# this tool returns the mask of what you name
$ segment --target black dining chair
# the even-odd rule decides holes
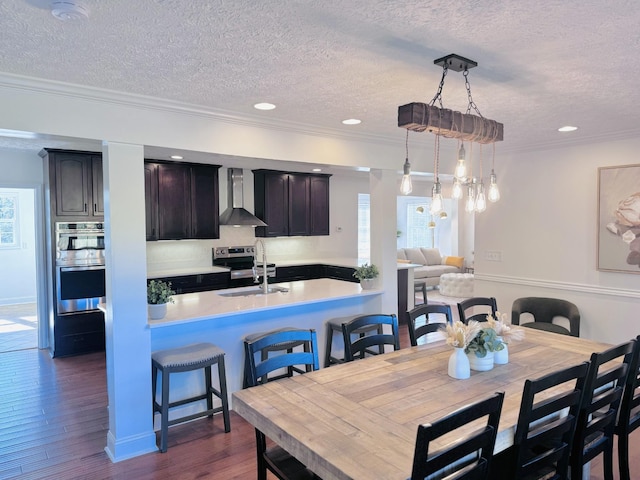
[[[513,454],[514,458],[513,469],[507,477],[517,479],[539,478],[563,480],[567,479],[570,453],[576,426],[576,423],[589,366],[588,361],[550,374],[534,380],[527,379],[525,382],[514,439]],[[548,393],[550,389],[561,390],[557,393]]]
[[[497,309],[497,303],[495,297],[473,297],[462,301],[457,304],[460,321],[466,324],[468,321],[473,320],[480,322],[486,322],[486,316],[490,314],[495,317]],[[481,307],[485,311],[482,313],[472,313],[476,311],[476,307]]]
[[[442,418],[432,423],[419,425],[416,438],[411,480],[423,480],[430,475],[439,474],[433,478],[441,478],[445,476],[449,478],[483,480],[489,478],[491,464],[505,392],[497,392],[492,396],[461,408]],[[486,417],[486,424],[470,434],[463,434],[446,446],[439,450],[429,452],[431,442],[443,436]]]
[[[447,305],[441,305],[429,304],[427,305],[421,305],[407,312],[409,319],[407,323],[411,346],[417,346],[420,339],[428,334],[437,332],[442,326],[444,322],[431,321],[433,317],[439,317],[444,314],[445,323],[452,324],[451,306]]]
[[[289,367],[295,366],[297,371],[302,371],[306,372],[318,370],[319,364],[316,333],[313,329],[307,330],[283,329],[278,331],[271,332],[253,339],[244,341],[246,368],[245,368],[247,387],[253,387],[282,377],[269,377],[270,373],[280,371],[287,373]],[[281,480],[310,480],[319,478],[303,464],[285,450],[276,445],[267,448],[267,440],[264,434],[256,428],[257,464],[258,480],[267,480],[267,469]],[[282,350],[281,345],[303,345],[303,351]],[[269,351],[282,351],[279,355],[263,357],[263,353],[265,349]]]
[[[635,345],[633,350],[623,394],[619,409],[618,420],[616,425],[615,432],[618,438],[618,457],[620,480],[630,480],[629,447],[629,435],[640,426],[640,335],[635,339]]]
[[[617,416],[635,341],[633,340],[600,352],[591,354],[590,365],[577,422],[576,431],[570,458],[571,480],[582,480],[583,466],[602,453],[604,474],[605,480],[613,480],[613,439]]]
[[[400,350],[398,321],[395,314],[375,314],[373,315],[364,315],[342,324],[342,329],[344,344],[344,362],[350,362],[358,358],[363,358],[368,354],[372,355],[383,354],[385,351],[385,345],[392,345],[394,350]],[[392,333],[385,333],[383,329],[386,326],[390,327]],[[363,335],[358,332],[367,331],[368,333]],[[377,351],[372,349],[372,347],[377,347]]]
[[[512,325],[520,325],[521,315],[525,313],[531,314],[533,318],[532,322],[523,323],[522,326],[551,332],[579,337],[580,329],[580,313],[577,306],[571,302],[562,299],[541,297],[525,297],[514,300],[512,307]],[[569,325],[568,329],[552,321],[557,317],[561,317],[568,320]]]

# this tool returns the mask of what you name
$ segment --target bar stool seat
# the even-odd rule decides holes
[[[338,317],[329,319],[325,322],[326,328],[326,337],[325,350],[324,367],[328,367],[333,364],[345,363],[344,357],[340,358],[332,356],[332,346],[334,333],[338,333],[342,337],[342,325],[348,323],[354,319],[363,315],[352,315],[354,316]],[[377,325],[368,325],[353,332],[353,333],[363,337],[368,332],[378,329],[378,333],[382,333],[382,327]]]
[[[198,343],[181,347],[157,351],[152,353],[152,385],[153,413],[160,412],[161,418],[160,451],[167,452],[167,435],[169,426],[199,417],[210,416],[219,412],[223,413],[225,432],[230,432],[230,424],[224,360],[225,352],[220,348],[210,343]],[[205,378],[205,392],[199,395],[173,402],[169,402],[170,380],[170,373],[193,371],[203,369]],[[204,411],[182,417],[169,420],[168,416],[170,408],[206,399],[208,408]],[[212,387],[211,368],[215,363],[218,367],[219,389]],[[156,393],[158,370],[162,376],[162,382],[161,403],[157,402]],[[221,400],[221,406],[213,408],[213,394]]]

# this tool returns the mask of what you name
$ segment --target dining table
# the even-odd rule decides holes
[[[324,480],[370,480],[374,478],[389,480],[406,480],[411,474],[418,425],[435,421],[457,409],[500,391],[505,394],[494,454],[499,454],[513,445],[524,382],[589,360],[591,353],[608,349],[610,345],[585,339],[525,328],[525,338],[508,344],[509,362],[487,371],[472,371],[469,379],[458,380],[448,376],[448,361],[454,349],[442,340],[342,364],[235,392],[233,396],[233,410],[300,461]],[[433,447],[443,447],[436,442]]]

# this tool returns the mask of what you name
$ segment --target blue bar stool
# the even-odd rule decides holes
[[[214,345],[209,343],[197,343],[182,347],[152,352],[152,382],[153,414],[158,411],[161,415],[160,451],[164,453],[167,449],[168,426],[205,416],[212,416],[219,411],[223,413],[225,432],[230,432],[230,424],[224,360],[225,351]],[[193,371],[203,369],[205,378],[206,391],[199,395],[169,403],[169,385],[171,373]],[[168,419],[169,409],[178,406],[205,399],[207,403],[207,410],[186,416],[170,420]],[[211,378],[211,366],[217,363],[220,389],[213,388]],[[156,393],[158,370],[162,375],[162,382],[161,403],[157,402]],[[221,406],[213,408],[213,394],[221,400]]]

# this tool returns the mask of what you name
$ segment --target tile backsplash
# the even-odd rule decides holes
[[[212,248],[223,246],[237,246],[254,245],[256,239],[252,228],[243,227],[239,228],[227,226],[221,226],[220,233],[221,238],[216,240],[187,240],[146,242],[147,271],[167,270],[211,266],[212,262]],[[285,261],[315,259],[335,257],[356,257],[355,251],[352,255],[348,250],[336,248],[336,243],[340,244],[337,239],[330,236],[316,237],[290,237],[264,238],[268,261],[275,263]],[[261,258],[262,251],[257,254]]]

